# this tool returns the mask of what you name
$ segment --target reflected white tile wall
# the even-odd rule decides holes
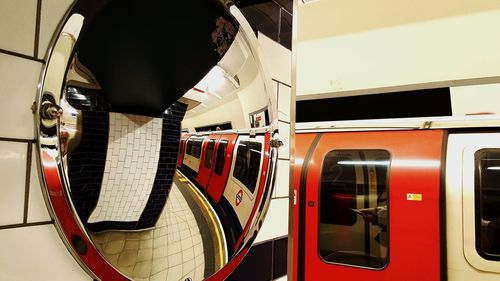
[[[291,92],[291,88],[285,85],[281,84],[279,84],[278,89],[279,93],[278,104],[279,120],[290,122],[290,114]]]
[[[2,49],[30,56],[34,56],[34,50],[37,1],[35,0],[2,0],[0,3],[0,49]]]
[[[38,82],[42,66],[41,63],[24,59],[17,57],[4,54],[0,54],[0,103],[1,107],[0,114],[0,137],[30,139],[34,139],[34,118],[31,109],[32,104],[35,100]]]
[[[33,149],[31,165],[30,185],[27,222],[27,223],[46,221],[50,221],[51,219],[46,205],[43,197],[40,184],[39,173],[37,165],[36,145],[33,145]]]
[[[43,59],[45,58],[49,44],[56,30],[64,15],[74,1],[72,0],[43,0],[41,10],[40,32],[39,45],[38,58]]]
[[[276,184],[274,192],[274,197],[282,197],[289,196],[289,179],[290,161],[288,160],[278,160],[277,169],[276,180]]]
[[[256,238],[255,243],[256,243],[288,235],[288,198],[282,198],[278,199],[272,199],[263,225]]]
[[[115,113],[110,113],[109,136],[105,167],[99,199],[96,207],[90,215],[88,222],[93,223],[104,221],[138,221],[146,205],[153,186],[158,166],[162,132],[162,119],[136,115]]]
[[[10,229],[0,231],[1,250],[0,253],[0,280],[6,280],[38,281],[42,280],[61,281],[79,281],[83,280],[88,281],[92,280],[79,266],[70,254],[59,237],[53,225],[36,226]]]
[[[23,222],[25,186],[27,147],[26,143],[0,141],[0,169],[2,177],[2,182],[0,185],[0,225],[18,224]],[[4,242],[0,239],[3,245]]]

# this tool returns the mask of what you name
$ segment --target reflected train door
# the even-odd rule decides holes
[[[231,164],[233,151],[237,136],[236,134],[230,134],[226,135],[221,135],[220,138],[216,143],[216,147],[214,155],[214,164],[213,171],[208,184],[207,191],[209,196],[213,199],[215,203],[218,203],[224,191],[226,185]]]
[[[179,150],[177,162],[177,168],[180,168],[182,165],[184,155],[187,141],[190,135],[188,134],[183,134],[181,137],[179,145]]]
[[[198,172],[197,178],[197,182],[202,188],[206,190],[209,182],[210,176],[211,176],[214,164],[215,152],[215,148],[216,144],[220,137],[220,135],[211,135],[206,139],[204,140],[202,148],[203,152],[200,165]]]
[[[443,131],[437,130],[417,131],[344,132],[316,134],[313,141],[311,134],[297,134],[297,146],[301,147],[303,141],[310,144],[307,152],[298,150],[297,159],[303,159],[301,171],[297,173],[300,185],[298,193],[299,210],[295,213],[299,216],[298,241],[297,280],[322,280],[327,276],[340,280],[406,280],[440,280],[440,184]]]

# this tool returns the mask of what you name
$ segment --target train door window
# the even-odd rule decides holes
[[[208,141],[204,164],[205,168],[209,169],[211,168],[213,156],[215,144],[215,140],[211,139]]]
[[[189,155],[191,155],[192,148],[193,144],[193,139],[192,141],[191,139],[187,141],[186,147],[186,151],[185,153]]]
[[[500,261],[500,149],[481,149],[475,153],[475,197],[476,215],[475,219],[476,241],[476,249],[479,255],[486,259]]]
[[[198,139],[194,140],[191,151],[191,155],[196,158],[199,159],[201,155],[202,139]]]
[[[234,170],[233,173],[233,177],[239,180],[243,184],[244,184],[249,191],[253,193],[255,189],[260,169],[261,157],[262,153],[261,152],[262,147],[261,143],[248,141],[241,141],[238,146]]]
[[[322,164],[319,200],[318,251],[321,258],[328,263],[335,263],[379,269],[384,268],[388,262],[389,229],[388,224],[389,207],[388,202],[388,177],[390,161],[390,154],[384,150],[336,150],[328,152]]]
[[[228,143],[226,140],[221,140],[219,143],[216,154],[215,161],[214,171],[216,175],[221,176],[222,176],[223,171],[225,162],[225,156]]]

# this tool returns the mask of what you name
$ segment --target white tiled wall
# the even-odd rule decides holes
[[[158,165],[162,131],[162,119],[128,114],[110,113],[109,135],[104,174],[100,194],[97,205],[89,218],[88,222],[93,223],[105,221],[118,221],[123,222],[138,221],[146,205],[153,186]]]
[[[35,36],[36,22],[37,2],[36,0],[2,0],[0,3],[0,49],[2,49],[30,56],[34,55]]]
[[[288,215],[289,187],[290,157],[289,148],[290,126],[291,116],[290,112],[291,94],[290,82],[291,76],[291,52],[277,43],[259,33],[259,42],[261,45],[264,57],[268,64],[268,69],[271,76],[278,103],[279,137],[283,144],[278,150],[278,156],[276,181],[269,209],[263,225],[257,237],[255,242],[262,242],[288,235]]]
[[[288,197],[289,195],[289,180],[290,164],[290,160],[288,159],[282,160],[284,159],[279,159],[278,162],[277,166],[276,183],[277,183],[275,187],[273,197]]]
[[[27,146],[25,143],[13,142],[1,142],[0,151],[0,170],[3,175],[0,187],[0,225],[18,224],[23,222],[24,203],[27,150]]]
[[[31,172],[30,181],[29,197],[27,215],[27,223],[33,223],[43,221],[50,221],[51,219],[44,200],[41,189],[40,182],[39,173],[37,165],[36,148],[33,144],[33,152],[30,171]]]
[[[263,225],[255,241],[256,243],[272,239],[274,239],[288,235],[288,219],[287,221],[288,213],[288,197],[284,198],[276,198],[271,200],[270,206]]]
[[[70,255],[57,233],[51,221],[42,196],[34,158],[36,149],[30,155],[28,147],[34,144],[34,122],[30,108],[36,96],[37,86],[49,43],[60,20],[73,1],[69,0],[0,0],[0,107],[0,165],[0,176],[4,179],[0,186],[0,272],[0,280],[21,280],[26,281],[37,280],[92,280],[80,267]],[[271,239],[275,236],[284,234],[286,229],[287,199],[282,197],[286,195],[287,185],[283,180],[276,189],[270,211],[270,218],[265,225],[260,239]],[[286,72],[290,70],[288,63],[290,55],[284,49],[274,48],[271,60],[276,61],[276,52],[282,52],[284,64],[273,63],[271,74],[274,79],[283,83],[276,86],[280,92],[279,105],[279,117],[283,124],[290,122],[287,101],[290,93],[286,85],[290,85],[289,76]],[[26,192],[27,181],[26,172],[27,163],[30,163],[29,192]],[[288,158],[281,154],[279,164],[281,171]],[[272,221],[278,225],[269,228]],[[38,46],[35,46],[38,31]],[[37,24],[37,14],[41,15]],[[272,220],[278,216],[281,220]],[[275,66],[281,66],[279,71]],[[285,176],[280,172],[280,178]],[[277,229],[279,233],[271,232]]]
[[[39,281],[43,280],[60,281],[67,281],[92,280],[76,263],[67,250],[61,241],[53,225],[35,226],[0,230],[1,249],[0,254],[0,280],[5,281]]]
[[[42,195],[35,158],[34,137],[34,119],[30,108],[36,97],[37,87],[47,46],[57,23],[61,20],[61,15],[69,6],[71,0],[0,0],[0,107],[0,176],[2,180],[0,187],[0,280],[10,281],[61,280],[93,280],[80,267],[70,255],[56,231],[48,212]],[[37,9],[39,2],[42,9],[39,13],[41,30],[39,37],[38,54],[35,49],[37,18]],[[29,168],[30,174],[26,175]]]
[[[0,104],[1,108],[0,113],[0,120],[4,121],[0,123],[0,137],[18,138],[25,139],[34,139],[34,125],[33,116],[30,108],[35,99],[38,81],[42,67],[42,64],[36,61],[29,60],[18,57],[0,53]],[[2,25],[1,18],[0,19],[0,26]],[[4,38],[0,38],[1,43]]]
[[[278,101],[278,112],[279,120],[282,120],[290,122],[290,114],[291,92],[291,86],[280,83],[277,83],[278,89],[277,91],[279,96]]]
[[[61,19],[64,15],[74,0],[42,0],[41,12],[40,31],[39,43],[38,58],[42,59],[45,58],[50,41]]]

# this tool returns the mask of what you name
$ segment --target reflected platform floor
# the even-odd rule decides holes
[[[226,263],[226,247],[222,229],[214,212],[210,209],[209,204],[192,184],[179,173],[176,173],[172,187],[165,207],[154,229],[139,231],[109,231],[98,233],[89,233],[97,248],[112,265],[129,278],[139,281],[148,280],[184,280],[188,278],[192,280],[201,280],[213,274]]]

